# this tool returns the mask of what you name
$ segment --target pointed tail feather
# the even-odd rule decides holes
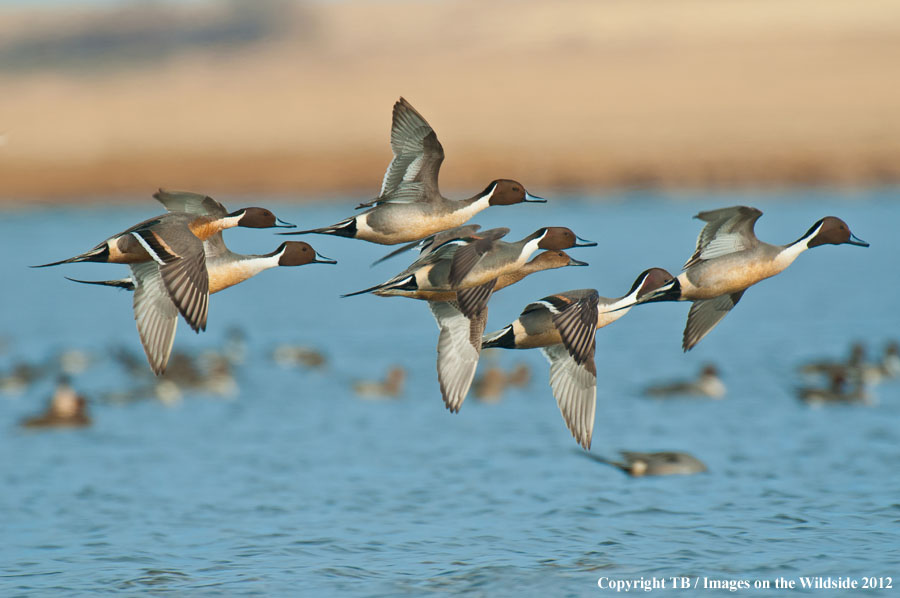
[[[356,218],[352,217],[330,226],[319,228],[293,232],[279,233],[281,235],[325,234],[346,237],[355,237],[357,230]]]
[[[64,277],[67,279],[74,282],[85,284],[97,285],[114,287],[124,289],[132,292],[135,288],[133,279],[129,277],[121,279],[100,281],[93,281],[81,280],[68,277]]]
[[[413,242],[406,244],[382,257],[372,262],[371,266],[374,266],[398,255],[402,253],[415,248],[421,245],[422,240],[418,240]]]
[[[388,281],[362,290],[341,295],[341,297],[349,297],[381,290],[385,290],[391,288],[401,288],[411,283],[415,283],[415,275],[410,275],[400,279],[392,279]]]
[[[67,259],[41,265],[31,266],[33,268],[40,268],[54,266],[69,263],[86,262],[107,262],[109,255],[109,250],[107,244],[104,243],[89,251]]]

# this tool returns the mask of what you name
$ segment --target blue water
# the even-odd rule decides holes
[[[238,323],[248,332],[249,360],[236,370],[240,390],[233,400],[190,394],[173,407],[154,400],[111,404],[100,397],[134,383],[107,355],[113,345],[140,351],[128,292],[73,284],[62,277],[113,278],[128,272],[121,266],[77,264],[35,271],[25,266],[71,256],[159,210],[152,201],[125,207],[51,208],[0,213],[3,288],[0,333],[7,341],[0,372],[20,361],[45,362],[64,347],[100,354],[99,361],[72,381],[90,399],[94,426],[81,430],[30,432],[17,427],[18,420],[42,409],[54,385],[49,376],[18,395],[0,396],[0,595],[346,596],[418,596],[428,593],[491,596],[582,596],[612,594],[597,587],[597,580],[682,576],[754,582],[805,576],[900,577],[899,383],[878,386],[874,407],[810,408],[794,400],[795,366],[808,358],[844,356],[852,340],[865,340],[873,354],[900,331],[896,189],[846,194],[817,191],[761,194],[615,195],[602,202],[575,197],[540,205],[492,208],[475,220],[485,226],[510,226],[516,239],[543,225],[568,225],[600,246],[571,252],[592,266],[540,273],[493,297],[488,330],[508,324],[528,302],[561,290],[594,286],[605,296],[624,295],[639,271],[654,265],[676,272],[692,251],[701,224],[690,217],[702,210],[740,203],[762,208],[758,237],[778,244],[795,240],[821,215],[840,215],[872,248],[826,246],[804,253],[788,271],[751,289],[731,314],[689,355],[679,349],[688,304],[644,305],[598,333],[598,406],[592,453],[613,457],[618,450],[687,450],[709,465],[705,475],[634,479],[583,456],[565,428],[547,384],[547,365],[536,351],[503,352],[498,361],[505,367],[523,361],[533,367],[530,387],[512,390],[497,405],[468,400],[455,416],[442,406],[435,376],[436,328],[424,303],[367,296],[339,299],[338,294],[380,282],[405,267],[406,257],[368,268],[384,248],[351,240],[312,236],[313,247],[341,263],[277,269],[212,298],[208,332],[197,336],[180,323],[175,349],[195,353],[222,345],[227,327]],[[647,383],[689,376],[708,360],[719,365],[730,392],[724,401],[650,401],[640,395]],[[228,206],[263,203],[302,227],[330,224],[352,211],[353,202],[294,204],[227,196]],[[378,379],[394,363],[410,372],[402,400],[363,402],[351,391],[354,379]],[[285,369],[267,357],[279,342],[315,346],[329,359],[323,370]],[[240,229],[226,233],[233,250],[250,253],[272,251],[283,239],[268,231]],[[771,591],[736,593],[846,595],[844,590]],[[706,590],[701,595],[735,595],[725,590]]]

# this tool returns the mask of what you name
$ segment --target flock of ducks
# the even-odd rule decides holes
[[[498,331],[485,333],[488,304],[492,294],[539,271],[586,264],[569,256],[565,250],[594,246],[567,227],[542,227],[518,241],[504,241],[508,228],[484,230],[465,222],[489,206],[545,202],[514,180],[495,179],[481,192],[465,200],[449,200],[439,192],[438,173],[445,154],[432,127],[403,97],[394,105],[391,137],[393,156],[377,198],[359,205],[360,213],[328,226],[281,235],[324,234],[388,245],[405,244],[381,260],[418,248],[419,258],[390,280],[343,296],[373,294],[382,297],[403,297],[427,302],[438,324],[437,375],[444,404],[452,413],[459,410],[470,389],[482,349],[540,349],[550,362],[550,384],[568,430],[584,449],[590,448],[596,404],[595,332],[619,319],[636,305],[664,301],[691,301],[683,339],[683,350],[691,350],[737,305],[747,288],[784,270],[805,250],[827,244],[869,245],[854,236],[842,220],[829,216],[816,221],[798,240],[782,246],[759,242],[753,229],[762,212],[752,207],[738,206],[702,212],[695,217],[705,222],[694,251],[677,277],[659,267],[644,270],[625,294],[611,299],[590,288],[555,293],[527,304],[517,319]],[[198,333],[206,328],[209,295],[244,281],[271,267],[337,262],[321,256],[308,243],[289,241],[265,255],[241,255],[228,250],[221,233],[230,228],[294,227],[264,208],[248,207],[231,212],[207,195],[161,189],[154,196],[168,211],[109,238],[83,254],[43,266],[89,261],[129,265],[131,277],[116,280],[79,282],[131,289],[138,332],[153,373],[163,374],[172,351],[178,314]],[[387,382],[396,386],[402,379],[398,376]]]

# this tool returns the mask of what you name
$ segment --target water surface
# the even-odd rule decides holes
[[[849,195],[812,191],[786,194],[622,195],[600,203],[587,198],[491,209],[475,220],[485,226],[509,226],[517,239],[544,225],[567,225],[600,246],[571,252],[592,266],[540,273],[492,299],[489,331],[506,325],[529,302],[554,292],[592,286],[605,296],[624,295],[640,270],[657,265],[676,272],[691,253],[701,223],[690,218],[700,210],[742,203],[764,209],[756,231],[763,240],[787,244],[823,215],[840,215],[871,248],[825,246],[803,254],[788,271],[751,289],[720,326],[687,355],[679,347],[688,304],[645,305],[598,333],[598,405],[592,452],[613,457],[618,450],[684,450],[707,462],[707,475],[636,480],[584,457],[568,433],[547,385],[547,365],[536,351],[503,352],[494,358],[505,368],[522,361],[533,367],[530,387],[511,390],[498,405],[468,400],[455,416],[442,406],[435,376],[436,327],[424,303],[367,296],[339,299],[337,295],[382,281],[406,266],[407,257],[368,267],[386,248],[350,240],[314,236],[306,240],[340,265],[278,269],[212,298],[208,332],[197,336],[180,322],[175,349],[195,353],[222,347],[227,327],[238,324],[248,333],[248,360],[236,370],[240,390],[232,399],[190,394],[172,407],[155,400],[111,404],[102,397],[136,383],[106,353],[113,346],[140,351],[128,292],[73,284],[62,277],[113,278],[128,273],[122,266],[76,264],[37,271],[25,267],[74,255],[109,235],[159,211],[151,200],[138,207],[7,211],[0,219],[4,286],[0,333],[8,341],[0,363],[3,372],[19,361],[45,362],[63,348],[74,347],[100,355],[97,363],[72,381],[90,400],[95,424],[87,430],[28,432],[16,422],[42,408],[54,384],[48,376],[18,395],[0,396],[0,462],[2,530],[0,592],[4,596],[124,594],[223,596],[331,595],[416,596],[431,592],[493,596],[579,596],[602,594],[597,579],[683,576],[757,580],[806,576],[883,576],[896,574],[900,554],[899,383],[878,386],[875,406],[810,409],[794,399],[796,364],[817,357],[842,357],[853,339],[866,341],[872,354],[900,332],[895,190],[875,190]],[[730,392],[724,401],[652,401],[640,395],[649,382],[689,376],[710,360],[720,367]],[[402,364],[409,373],[405,395],[397,401],[361,401],[351,391],[354,379],[379,379],[392,364]],[[353,210],[351,202],[271,205],[280,217],[308,228],[334,223]],[[272,362],[269,353],[279,342],[317,347],[329,360],[323,370],[286,369]],[[225,237],[235,251],[270,252],[284,239],[264,230],[235,230]],[[817,596],[846,594],[837,590],[815,590]]]

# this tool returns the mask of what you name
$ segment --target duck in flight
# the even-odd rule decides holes
[[[164,373],[173,346],[178,314],[178,297],[172,293],[164,278],[164,267],[154,260],[128,263],[132,276],[123,279],[103,281],[86,281],[69,279],[78,282],[124,288],[135,292],[133,300],[135,318],[140,338],[152,370],[158,375]],[[286,242],[272,253],[261,255],[244,255],[235,253],[227,249],[220,230],[199,242],[202,255],[199,261],[205,293],[202,297],[203,315],[203,329],[205,329],[209,294],[215,293],[240,283],[267,269],[278,266],[293,266],[311,263],[337,263],[318,254],[308,244],[300,242]],[[210,197],[193,193],[161,190],[153,196],[169,210],[171,215],[197,219],[219,219],[228,217],[226,208]]]
[[[568,266],[584,266],[588,264],[569,257],[562,249],[597,245],[578,237],[566,227],[546,227],[517,242],[509,243],[500,240],[509,230],[505,228],[492,229],[449,240],[434,248],[434,242],[426,242],[421,257],[404,271],[386,282],[345,296],[371,292],[380,296],[399,296],[427,301],[439,328],[437,371],[444,405],[453,413],[459,410],[472,383],[480,355],[482,338],[488,314],[487,303],[494,292],[511,285],[536,272]],[[526,261],[538,249],[547,249],[530,261]]]
[[[494,205],[510,205],[525,202],[546,202],[543,198],[529,194],[523,185],[516,181],[505,179],[494,180],[481,192],[465,200],[450,200],[441,195],[438,184],[439,169],[444,158],[444,151],[433,129],[408,101],[401,97],[394,105],[391,135],[392,160],[385,175],[378,197],[357,207],[366,211],[331,226],[283,234],[325,234],[359,239],[385,245],[412,242],[441,231],[462,225],[480,211]]]
[[[704,338],[728,313],[739,301],[747,288],[786,269],[800,254],[808,249],[826,244],[848,244],[865,247],[870,245],[854,236],[845,222],[838,218],[829,216],[819,220],[798,240],[786,245],[774,245],[758,241],[753,226],[762,214],[757,208],[736,206],[698,213],[695,217],[707,223],[699,235],[694,253],[684,266],[682,273],[669,284],[640,299],[639,303],[662,301],[693,301],[683,335],[683,350],[688,351]]]
[[[206,328],[209,287],[203,242],[226,229],[239,226],[253,228],[288,227],[295,226],[279,219],[269,210],[257,207],[245,208],[230,213],[218,202],[210,197],[192,193],[160,191],[153,196],[167,207],[168,213],[144,221],[100,243],[91,250],[71,258],[34,267],[45,267],[78,262],[93,262],[127,264],[133,266],[140,264],[153,264],[164,287],[175,306],[191,327],[198,333]]]
[[[671,273],[659,268],[652,268],[640,273],[627,294],[619,298],[600,297],[595,289],[580,289],[551,295],[526,306],[517,320],[500,330],[484,336],[482,344],[483,348],[523,349],[540,348],[550,363],[550,384],[566,425],[578,443],[585,449],[590,449],[596,406],[595,332],[624,316],[637,300],[669,283],[672,279]]]

